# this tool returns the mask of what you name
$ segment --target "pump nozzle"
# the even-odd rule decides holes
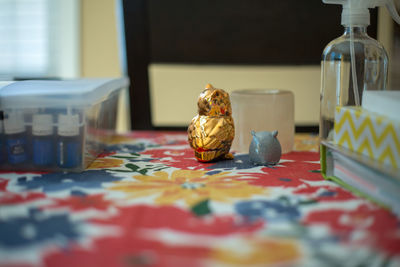
[[[393,0],[321,0],[327,4],[339,4],[343,6],[342,17],[342,25],[347,26],[345,27],[363,26],[369,25],[370,19],[369,8],[373,8],[379,6],[386,6],[393,19],[400,25],[400,17],[395,7]],[[352,31],[350,33],[350,50],[352,73],[353,89],[355,101],[355,105],[360,105],[360,101],[357,78],[355,73],[356,73],[355,55],[354,40],[354,35]]]
[[[400,17],[398,13],[394,4],[393,0],[321,0],[327,4],[338,4],[343,6],[342,19],[342,24],[347,26],[352,25],[369,25],[370,21],[369,20],[369,13],[368,8],[374,8],[380,6],[386,6],[390,14],[395,21],[400,25]]]
[[[400,24],[400,17],[397,11],[393,1],[391,0],[387,0],[383,2],[386,2],[385,5],[394,21],[396,21],[397,24]]]

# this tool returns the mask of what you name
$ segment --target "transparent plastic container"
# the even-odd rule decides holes
[[[1,114],[0,127],[1,131],[0,150],[0,169],[6,170],[61,171],[69,171],[76,172],[83,171],[103,151],[105,146],[115,134],[118,102],[121,94],[127,87],[129,83],[125,77],[118,79],[87,79],[56,81],[25,81],[5,83],[0,83],[0,108]]]
[[[365,90],[385,90],[386,88],[388,65],[388,59],[386,51],[381,44],[374,39],[368,36],[366,32],[366,26],[357,26],[353,27],[345,27],[345,31],[343,35],[329,43],[324,50],[321,63],[321,74],[320,117],[320,122],[321,156],[322,171],[324,175],[329,176],[329,157],[326,157],[326,150],[323,142],[329,142],[333,140],[334,117],[336,106],[352,106],[361,105],[362,95]],[[351,49],[350,38],[353,34],[354,42],[354,70],[351,63]],[[358,91],[353,90],[353,80],[352,71],[355,71]],[[324,166],[325,162],[328,167]]]
[[[277,136],[282,148],[282,153],[288,153],[293,150],[295,129],[294,122],[294,96],[292,92],[287,90],[259,89],[245,89],[243,90],[236,90],[232,92],[230,96],[232,108],[232,114],[235,126],[235,137],[232,146],[232,150],[241,153],[249,153],[249,148],[253,137],[251,131],[259,132],[260,131],[279,131]]]

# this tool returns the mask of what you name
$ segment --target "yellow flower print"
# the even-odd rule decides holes
[[[170,176],[167,172],[161,171],[156,172],[151,176],[140,175],[134,177],[136,181],[119,181],[111,189],[125,192],[129,197],[134,198],[152,195],[157,195],[155,203],[167,205],[182,200],[190,206],[206,199],[224,202],[228,202],[235,198],[241,199],[250,197],[256,194],[261,194],[265,193],[266,189],[256,186],[250,185],[245,181],[238,180],[239,175],[229,175],[229,172],[225,172],[209,175],[206,174],[207,171],[195,170],[176,170]]]
[[[292,263],[301,258],[301,252],[297,243],[292,240],[280,239],[265,239],[259,238],[251,240],[246,238],[242,241],[241,245],[234,248],[228,246],[216,248],[212,253],[212,258],[220,262],[228,264],[233,264],[239,266],[249,266],[253,265],[262,266],[276,265]],[[243,247],[244,243],[246,247]]]
[[[319,146],[319,138],[320,137],[309,134],[297,134],[295,135],[294,144],[294,150],[297,151],[314,151],[318,152]]]
[[[96,137],[100,142],[110,144],[116,144],[131,143],[135,141],[135,138],[129,136],[114,134],[98,134]]]
[[[135,139],[131,137],[122,135],[113,135],[109,143],[114,144],[120,144],[124,143],[131,142],[135,141]]]
[[[116,167],[120,167],[123,163],[124,161],[120,159],[108,158],[98,158],[87,168],[90,169],[109,168]]]

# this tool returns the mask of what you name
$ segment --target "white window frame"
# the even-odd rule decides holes
[[[56,19],[58,20],[60,27],[59,31],[63,32],[58,39],[59,43],[56,46],[60,52],[54,54],[54,60],[51,65],[55,66],[56,72],[49,75],[65,78],[76,78],[81,76],[81,66],[80,62],[81,54],[81,45],[80,47],[81,40],[80,36],[81,28],[81,5],[80,0],[47,0],[56,8],[62,11]]]
[[[25,78],[76,78],[81,76],[81,63],[80,59],[81,53],[80,37],[81,33],[81,0],[45,0],[45,5],[48,11],[47,23],[49,23],[48,32],[43,35],[48,37],[47,63],[45,69],[38,71],[32,70],[32,72],[24,70],[12,69],[9,71],[0,71],[0,80],[6,80],[20,77]]]

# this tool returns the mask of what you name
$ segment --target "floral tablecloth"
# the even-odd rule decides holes
[[[274,167],[252,166],[246,154],[236,154],[235,159],[205,164],[196,161],[188,145],[186,133],[160,132],[134,132],[128,135],[116,137],[107,150],[84,173],[0,173],[0,266],[239,266],[400,266],[400,221],[395,215],[331,182],[323,180],[319,171],[319,158],[316,137],[296,135],[295,152],[283,155],[279,165]]]

